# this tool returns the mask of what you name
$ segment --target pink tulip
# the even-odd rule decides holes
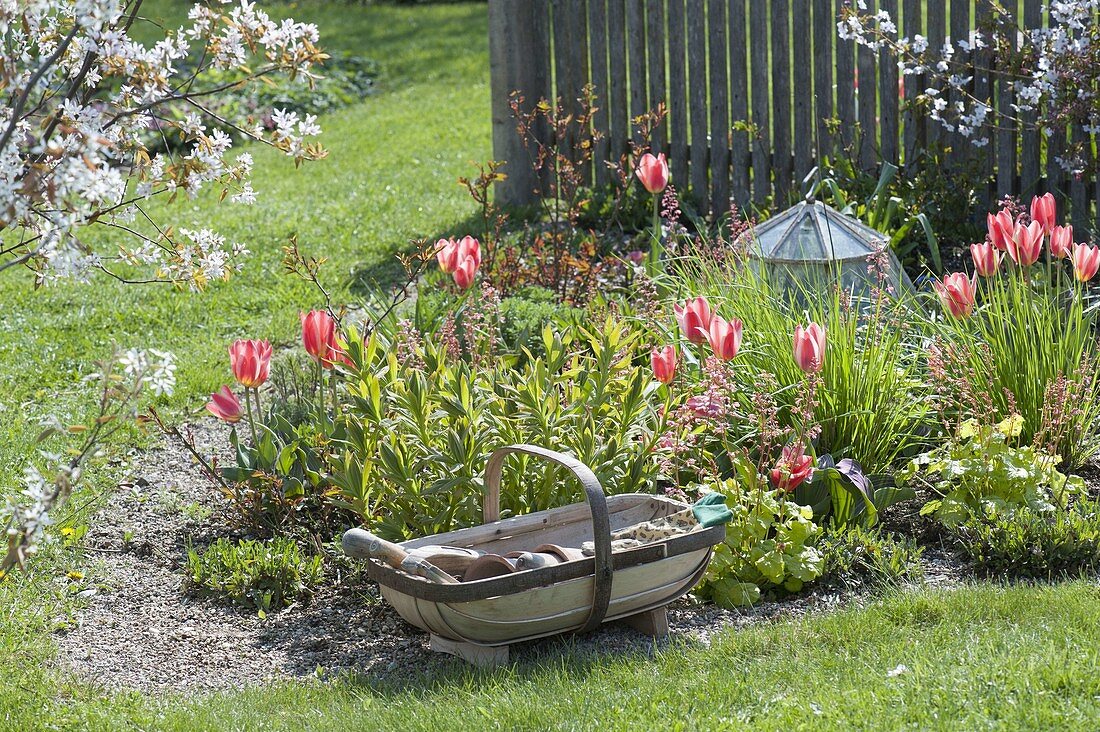
[[[1071,259],[1073,264],[1075,278],[1081,282],[1087,282],[1095,276],[1100,268],[1100,247],[1081,243],[1074,245]]]
[[[987,214],[987,225],[989,241],[1000,251],[1006,251],[1008,247],[1008,243],[1011,238],[1014,227],[1014,222],[1010,212],[1007,209],[1003,209],[996,214]]]
[[[970,247],[971,252],[977,274],[984,277],[992,277],[998,272],[1003,255],[992,242],[979,244],[971,244]]]
[[[701,343],[707,340],[707,335],[712,317],[711,309],[707,300],[703,297],[697,297],[681,305],[675,304],[673,308],[676,319],[682,331],[691,343]]]
[[[265,340],[237,340],[229,348],[229,353],[232,372],[239,383],[246,388],[260,387],[268,378],[272,353],[272,348],[269,342]]]
[[[666,385],[672,382],[675,376],[677,361],[676,348],[672,345],[668,345],[661,349],[654,348],[651,353],[651,364],[654,376],[657,380]]]
[[[471,257],[464,257],[459,263],[453,274],[453,278],[456,284],[460,289],[465,290],[469,288],[475,280],[476,273],[478,268],[478,261]]]
[[[1022,267],[1030,266],[1038,260],[1041,253],[1043,240],[1043,229],[1039,221],[1033,221],[1028,225],[1016,224],[1011,238],[1008,242],[1008,254],[1016,264]]]
[[[826,343],[826,329],[812,321],[807,329],[800,325],[796,326],[793,339],[793,351],[796,362],[800,369],[807,373],[816,373],[822,369]]]
[[[458,253],[458,258],[457,263],[460,264],[463,258],[470,258],[474,260],[474,270],[478,269],[482,261],[481,249],[479,241],[475,238],[471,236],[466,236],[457,243]]]
[[[445,273],[452,273],[456,268],[458,263],[459,253],[458,243],[451,239],[439,239],[436,244],[436,257],[441,271]]]
[[[315,310],[300,315],[303,342],[306,352],[325,368],[331,368],[336,358],[337,352],[335,340],[336,332],[335,321],[326,310]]]
[[[212,394],[210,402],[206,405],[206,409],[217,418],[229,423],[236,423],[242,418],[243,414],[240,402],[227,385],[223,386],[219,391]]]
[[[970,315],[975,303],[976,293],[974,280],[961,273],[953,273],[945,276],[942,282],[938,281],[934,282],[934,288],[944,308],[953,316],[957,318],[962,318]]]
[[[665,155],[662,153],[656,156],[646,152],[642,157],[637,166],[636,175],[649,193],[655,194],[664,190],[668,183],[669,175],[669,168]]]
[[[1032,200],[1030,209],[1032,220],[1039,223],[1044,232],[1049,233],[1053,230],[1056,220],[1056,207],[1055,200],[1052,194],[1048,192],[1041,196],[1036,196]]]
[[[710,321],[709,329],[706,333],[707,339],[714,353],[721,359],[727,361],[735,357],[741,345],[743,324],[738,318],[728,322],[715,314]]]
[[[1050,240],[1049,244],[1051,255],[1057,258],[1067,258],[1071,256],[1073,245],[1073,229],[1072,225],[1061,226],[1055,225],[1050,233]]]
[[[805,454],[803,444],[785,446],[782,451],[781,456],[775,467],[770,472],[770,479],[774,488],[788,492],[792,491],[813,475],[813,460],[811,456]]]

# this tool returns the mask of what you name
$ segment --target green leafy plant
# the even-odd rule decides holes
[[[725,608],[754,604],[766,593],[797,592],[808,582],[820,576],[824,567],[823,557],[814,545],[822,530],[813,522],[811,509],[788,498],[787,492],[766,489],[758,478],[747,481],[745,476],[756,471],[756,467],[743,459],[738,465],[739,476],[707,486],[726,495],[728,505],[734,514],[727,526],[725,542],[717,546],[703,581],[695,590],[698,595]]]
[[[920,559],[924,549],[913,538],[883,532],[877,528],[866,528],[853,524],[842,529],[827,531],[819,542],[818,547],[824,559],[823,581],[833,582],[851,589],[870,587],[892,586],[907,580],[919,580],[923,575]]]
[[[869,476],[864,473],[859,463],[849,457],[836,462],[831,455],[827,454],[819,457],[817,466],[810,480],[798,486],[793,493],[794,500],[813,509],[815,520],[821,522],[828,520],[832,526],[842,529],[853,525],[868,528],[876,524],[882,510],[900,501],[913,499],[917,496],[910,486],[896,486],[887,476]]]
[[[981,571],[991,574],[1045,579],[1095,570],[1100,564],[1100,505],[1095,499],[1081,497],[1065,510],[1042,511],[1023,505],[1005,509],[987,506],[968,516],[952,530],[960,549]]]
[[[1060,457],[1043,453],[1030,446],[1015,445],[1021,434],[1023,419],[1017,414],[996,425],[981,425],[973,420],[964,422],[955,438],[945,445],[915,458],[896,476],[900,484],[926,487],[939,496],[929,501],[921,510],[922,515],[932,515],[945,526],[955,527],[975,514],[982,515],[987,511],[1001,513],[1023,505],[1039,513],[1054,513],[1056,509],[1064,509],[1071,495],[1084,491],[1084,482],[1079,476],[1065,476],[1057,468]]]
[[[333,480],[340,490],[339,505],[355,510],[378,534],[393,538],[436,533],[480,522],[484,463],[493,450],[512,443],[537,443],[571,453],[591,468],[609,493],[652,490],[657,468],[654,447],[661,430],[661,420],[652,396],[658,386],[649,372],[640,338],[622,323],[609,318],[596,329],[542,330],[543,356],[528,355],[522,366],[512,367],[510,358],[492,358],[473,364],[448,353],[447,347],[428,338],[419,348],[420,364],[400,360],[381,333],[362,341],[353,336],[349,348],[354,374],[349,380],[343,452],[334,465]],[[549,464],[519,459],[509,462],[502,481],[501,504],[503,515],[525,513],[582,500],[580,489],[565,472]]]
[[[202,551],[189,548],[187,555],[187,580],[190,586],[200,591],[224,595],[236,603],[255,608],[262,613],[289,605],[297,599],[310,596],[323,577],[323,559],[319,556],[305,556],[295,541],[285,537],[278,537],[266,542],[243,540],[236,542],[223,538],[218,540]]]

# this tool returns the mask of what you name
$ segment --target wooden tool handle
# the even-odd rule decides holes
[[[343,536],[342,543],[344,553],[353,558],[373,558],[383,561],[393,567],[425,578],[437,583],[450,584],[458,583],[457,579],[422,558],[412,556],[398,545],[380,538],[361,528],[349,529]]]

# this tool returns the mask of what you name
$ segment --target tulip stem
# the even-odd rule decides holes
[[[257,433],[251,404],[250,389],[245,386],[244,391],[246,406],[246,411],[248,418],[252,438],[253,448],[256,448],[258,444]],[[258,391],[257,394],[257,412],[258,410],[259,402]]]
[[[662,245],[661,236],[661,228],[660,205],[661,198],[659,194],[653,194],[653,229],[652,236],[653,240],[650,248],[648,260],[648,268],[650,277],[656,277],[660,271],[660,262]]]

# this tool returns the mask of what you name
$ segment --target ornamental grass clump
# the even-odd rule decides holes
[[[928,351],[929,381],[944,428],[951,433],[969,418],[990,424],[1019,413],[1023,421],[1021,441],[1061,457],[1061,464],[1071,470],[1084,464],[1098,450],[1097,427],[1100,416],[1100,351],[1096,331],[1096,309],[1088,305],[1089,282],[1097,273],[1086,245],[1070,245],[1073,229],[1054,225],[1054,201],[1045,197],[1033,200],[1030,214],[1009,202],[996,215],[990,214],[987,242],[971,246],[976,274],[950,273],[935,288],[945,317],[932,323],[933,340]]]

